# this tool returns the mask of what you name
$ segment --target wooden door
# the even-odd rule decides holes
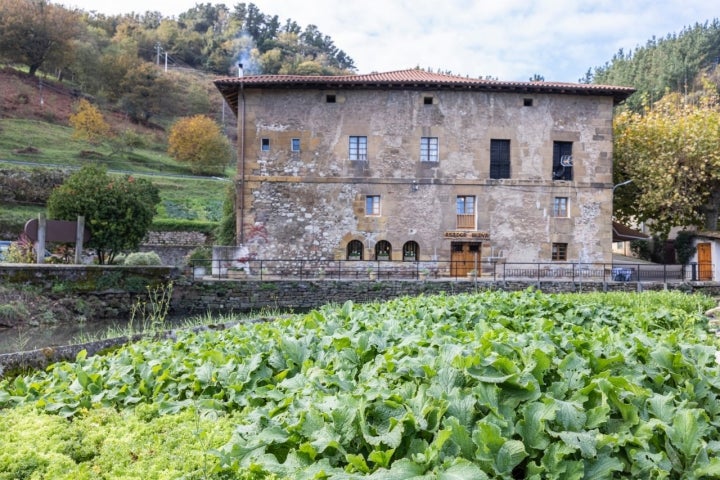
[[[697,245],[698,263],[698,279],[701,281],[708,280],[712,280],[712,266],[711,243],[700,243]]]
[[[480,266],[480,243],[468,243],[454,242],[451,246],[451,276],[458,277],[466,276],[468,272],[477,269],[479,274]]]

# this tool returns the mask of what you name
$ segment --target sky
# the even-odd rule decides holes
[[[604,65],[622,48],[626,53],[644,45],[651,39],[679,33],[685,28],[720,17],[717,4],[707,0],[348,0],[257,0],[253,2],[264,14],[277,15],[282,25],[288,17],[304,28],[310,24],[316,25],[321,33],[332,38],[334,45],[353,58],[358,73],[385,72],[418,67],[477,78],[486,76],[507,81],[527,81],[537,73],[547,81],[576,82],[590,69]],[[199,3],[223,3],[231,9],[241,1],[150,0],[52,0],[67,7],[107,14],[143,13],[149,10],[176,17]]]

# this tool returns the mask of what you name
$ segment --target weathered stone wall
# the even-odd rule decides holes
[[[609,262],[611,257],[612,133],[612,97],[449,91],[352,90],[333,92],[313,90],[245,90],[244,150],[238,173],[245,174],[239,225],[246,244],[258,258],[343,258],[349,241],[362,240],[366,259],[372,259],[377,241],[390,241],[397,260],[406,241],[418,242],[421,260],[450,260],[453,238],[444,234],[456,230],[456,199],[459,194],[477,197],[477,232],[484,233],[481,253],[484,258],[500,251],[510,261],[550,261],[552,243],[568,243],[568,261]],[[492,139],[511,140],[511,179],[489,179],[490,144]],[[554,141],[573,142],[573,181],[552,180],[553,145]],[[438,137],[439,162],[420,162],[420,137]],[[348,157],[348,137],[367,136],[367,161],[351,161]],[[569,218],[552,217],[553,197],[568,197]],[[365,196],[380,195],[382,208],[378,216],[365,215]],[[293,138],[300,139],[300,152],[289,151]],[[337,103],[325,103],[326,93],[337,94]],[[269,140],[269,150],[261,150],[261,139]],[[432,105],[423,101],[431,96]]]
[[[146,252],[151,251],[157,253],[165,265],[182,268],[187,264],[186,257],[193,249],[199,246],[207,245],[210,240],[208,235],[202,232],[190,231],[149,231],[141,245],[138,251]]]

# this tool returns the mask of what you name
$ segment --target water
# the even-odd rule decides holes
[[[100,321],[68,323],[44,324],[37,326],[27,326],[12,328],[0,329],[0,354],[41,349],[47,347],[52,347],[76,344],[114,336],[122,336],[128,329],[128,320],[101,320]],[[174,317],[166,319],[165,325],[170,329],[181,326],[187,317]],[[140,328],[136,324],[134,333],[139,333]]]

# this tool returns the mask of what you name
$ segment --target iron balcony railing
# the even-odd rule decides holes
[[[663,282],[712,281],[713,264],[668,265],[641,263],[583,263],[561,262],[510,262],[487,260],[481,262],[357,260],[254,259],[241,261],[209,260],[194,261],[189,265],[194,279],[206,278],[266,280],[422,280],[429,279],[487,281],[510,281],[514,280],[533,281],[610,282]]]

